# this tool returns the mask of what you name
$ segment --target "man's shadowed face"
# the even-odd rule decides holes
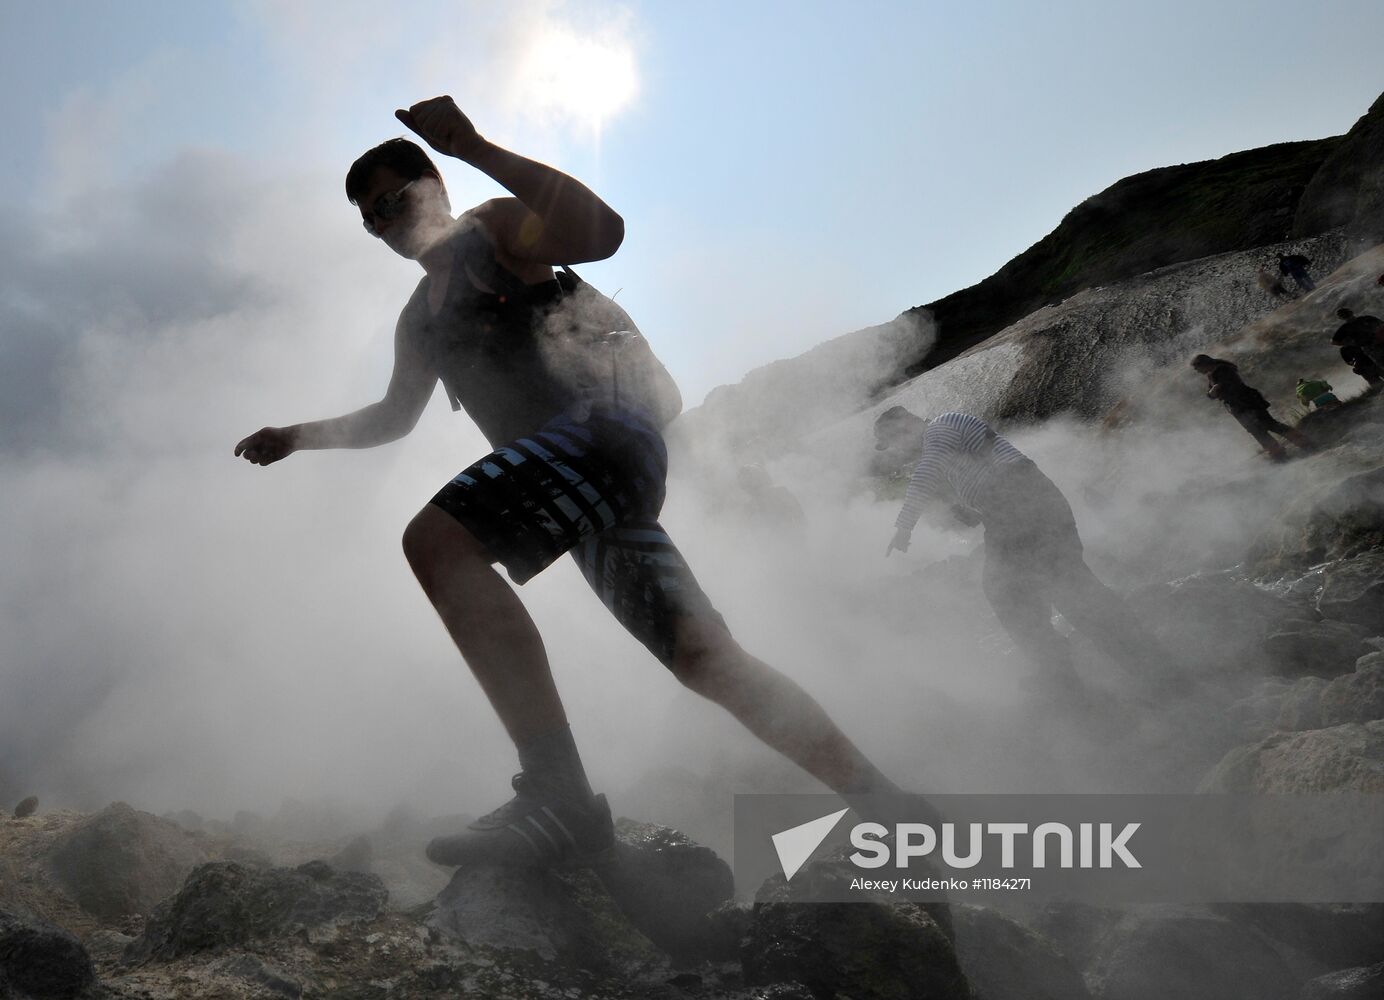
[[[450,204],[440,179],[431,174],[424,174],[411,182],[390,167],[380,167],[373,172],[365,192],[357,204],[367,229],[398,254],[414,260],[445,233],[451,226]]]

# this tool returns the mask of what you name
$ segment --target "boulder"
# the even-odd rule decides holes
[[[1043,937],[989,908],[970,905],[952,907],[956,953],[962,969],[970,982],[977,1000],[1084,1000],[1090,995],[1079,971]]]
[[[1300,982],[1267,938],[1257,930],[1196,908],[1156,906],[1129,911],[1104,933],[1085,978],[1093,996],[1101,1000],[1295,1000]]]
[[[262,991],[274,996],[281,996],[296,1000],[303,995],[303,986],[291,975],[253,954],[238,954],[227,956],[209,964],[205,971],[214,976],[221,976],[246,983],[258,992]]]
[[[310,940],[330,940],[341,925],[374,920],[386,902],[387,892],[378,878],[368,874],[334,871],[323,862],[314,862],[295,868],[256,869],[225,860],[198,865],[175,896],[160,904],[147,921],[143,934],[126,949],[125,961],[168,960],[214,948],[243,946],[258,941],[305,933]]]
[[[1276,725],[1279,730],[1293,732],[1320,728],[1322,724],[1321,695],[1329,684],[1325,679],[1315,676],[1299,678],[1283,696],[1280,702]]]
[[[64,929],[26,915],[0,911],[0,995],[4,995],[6,986],[17,993],[41,1000],[76,997],[96,982],[92,961],[80,941]]]
[[[1324,574],[1322,590],[1317,601],[1317,608],[1327,617],[1361,624],[1374,633],[1384,631],[1384,550],[1375,550],[1339,562],[1327,568]]]
[[[853,902],[804,902],[800,898],[849,881],[855,873],[845,858],[847,850],[839,848],[803,865],[789,885],[780,874],[765,881],[756,894],[749,930],[740,950],[745,980],[750,986],[793,981],[804,984],[818,997],[850,996],[853,1000],[898,1000],[922,996],[939,1000],[964,1000],[973,996],[951,940],[950,914],[945,904],[919,904],[882,895],[876,900]],[[938,912],[944,916],[945,925],[936,919]]]
[[[1251,925],[1305,959],[1304,966],[1313,966],[1307,975],[1314,976],[1325,970],[1373,964],[1384,960],[1384,903],[1321,904],[1293,903],[1220,903],[1209,907],[1217,914]]]
[[[1210,793],[1296,793],[1317,794],[1331,792],[1384,793],[1384,720],[1366,723],[1352,723],[1307,732],[1273,734],[1254,744],[1231,750],[1201,782],[1198,791]]]
[[[203,842],[179,825],[118,802],[84,820],[58,838],[48,852],[45,860],[58,883],[85,911],[101,919],[110,920],[151,911],[158,902],[176,892],[193,867],[208,858]]]
[[[701,846],[676,830],[656,824],[638,822],[622,817],[616,824],[616,844],[613,862],[597,869],[603,883],[629,920],[656,944],[678,961],[693,960],[711,948],[712,925],[707,915],[734,895],[734,878],[728,865],[708,848]]]
[[[1384,995],[1384,962],[1372,966],[1347,969],[1327,974],[1312,980],[1303,987],[1299,1000],[1377,1000]]]
[[[1321,725],[1329,727],[1351,723],[1366,723],[1384,718],[1384,654],[1374,653],[1361,658],[1362,666],[1357,666],[1356,672],[1336,678],[1322,690],[1319,698]]]
[[[495,865],[459,868],[422,920],[437,939],[473,947],[482,946],[513,953],[529,952],[542,961],[568,964],[644,982],[667,977],[666,959],[624,916],[594,873],[587,868],[564,871]]]
[[[25,818],[34,814],[38,808],[39,802],[37,797],[31,795],[20,801],[16,806],[13,812],[14,818]]]
[[[1355,661],[1366,650],[1363,640],[1370,630],[1360,625],[1341,621],[1328,620],[1317,622],[1292,621],[1274,629],[1262,641],[1267,670],[1275,675],[1289,677],[1313,676],[1334,677],[1350,671]]]
[[[1296,207],[1293,223],[1294,234],[1305,235],[1343,226],[1353,236],[1374,242],[1384,240],[1384,185],[1379,181],[1378,166],[1384,156],[1384,95],[1380,96],[1342,139],[1332,146],[1329,153],[1308,182]]]

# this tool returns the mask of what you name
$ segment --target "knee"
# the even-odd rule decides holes
[[[469,561],[486,566],[483,550],[470,533],[444,511],[432,505],[427,505],[414,516],[404,530],[402,537],[402,546],[405,557],[422,583],[426,584],[438,567],[444,564],[454,567],[464,567]]]
[[[670,669],[676,679],[687,688],[707,697],[714,697],[730,683],[741,670],[746,655],[730,634],[718,625],[696,622],[678,630],[677,639]]]

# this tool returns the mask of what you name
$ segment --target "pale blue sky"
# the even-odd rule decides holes
[[[695,400],[745,370],[978,281],[1052,229],[1075,203],[1129,173],[1275,142],[1343,133],[1384,87],[1384,3],[1351,0],[1308,5],[1282,2],[843,3],[357,3],[69,2],[7,3],[0,10],[0,119],[7,137],[0,159],[0,202],[7,217],[53,210],[75,191],[119,193],[190,147],[275,174],[309,175],[339,204],[343,224],[322,239],[361,238],[339,189],[344,168],[361,149],[401,131],[389,114],[395,106],[448,89],[487,135],[563,167],[590,183],[627,218],[628,241],[616,259],[588,268],[587,277],[616,290]],[[521,115],[515,77],[526,33],[555,28],[627,47],[637,67],[638,96],[607,122],[598,139],[558,111]],[[458,209],[494,190],[456,163],[445,170]],[[387,333],[392,316],[360,317]]]

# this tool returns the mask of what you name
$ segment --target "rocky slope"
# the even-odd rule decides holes
[[[1276,270],[1276,253],[1306,251],[1319,275],[1384,238],[1384,180],[1378,167],[1384,154],[1384,100],[1382,96],[1345,136],[1236,153],[1214,161],[1161,168],[1121,180],[1073,209],[1052,233],[979,284],[906,311],[893,321],[839,337],[801,356],[776,362],[748,374],[740,384],[719,388],[680,421],[683,438],[723,442],[744,452],[770,451],[835,421],[843,412],[877,402],[922,373],[966,354],[1030,315],[1075,299],[1081,292],[1104,287],[1106,300],[1147,284],[1140,278],[1198,260],[1223,269],[1223,280],[1212,282],[1202,303],[1178,294],[1178,286],[1194,290],[1201,275],[1183,275],[1126,316],[1113,315],[1100,334],[1155,341],[1203,325],[1202,339],[1224,336],[1276,304],[1256,281],[1261,266]],[[974,361],[981,368],[973,382],[983,382],[998,354]],[[1024,416],[1022,404],[1010,404],[1002,412]],[[952,368],[950,381],[968,369]]]

